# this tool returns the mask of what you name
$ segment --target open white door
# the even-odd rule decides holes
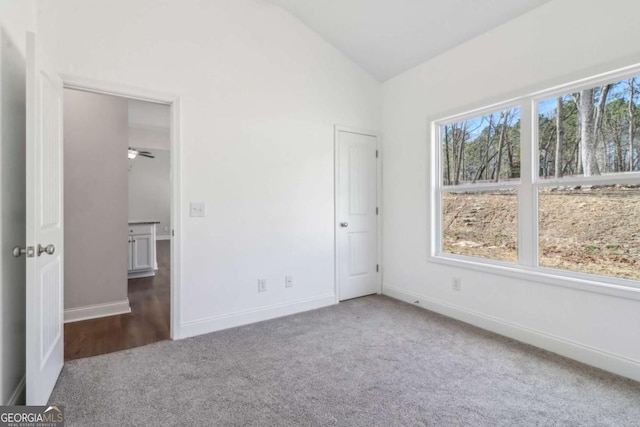
[[[336,240],[336,256],[339,301],[382,292],[378,263],[378,171],[377,136],[336,127]]]
[[[46,405],[63,365],[63,157],[62,116],[63,87],[61,79],[45,62],[36,42],[35,34],[27,33],[27,117],[26,174],[26,257],[26,400],[28,405]]]

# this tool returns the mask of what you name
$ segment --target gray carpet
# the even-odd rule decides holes
[[[386,297],[374,296],[349,301],[331,307],[175,342],[167,341],[144,347],[66,363],[50,402],[65,406],[68,426],[391,426],[640,426],[640,383],[618,377]]]

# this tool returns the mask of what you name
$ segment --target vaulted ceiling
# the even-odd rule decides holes
[[[454,47],[537,7],[551,0],[268,0],[288,11],[382,82],[401,73]]]

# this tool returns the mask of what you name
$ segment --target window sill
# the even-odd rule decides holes
[[[428,261],[437,264],[477,271],[490,274],[494,274],[550,285],[563,287],[585,292],[589,292],[622,298],[640,301],[640,285],[631,285],[603,282],[596,279],[587,279],[567,276],[569,273],[558,273],[553,269],[541,267],[526,267],[518,264],[489,260],[480,260],[475,258],[450,254],[440,254],[429,256]],[[612,279],[614,281],[635,283],[633,280]]]

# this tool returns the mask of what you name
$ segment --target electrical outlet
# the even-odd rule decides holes
[[[285,276],[285,288],[289,288],[293,287],[293,280],[292,276]]]
[[[454,277],[452,283],[452,290],[460,292],[461,290],[461,279],[456,277]]]
[[[266,292],[267,288],[266,287],[266,279],[258,279],[258,292]]]

